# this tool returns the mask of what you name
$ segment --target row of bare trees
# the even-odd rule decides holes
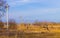
[[[15,20],[14,19],[10,19],[8,23],[9,26],[8,29],[15,30],[17,29],[17,24]],[[36,25],[46,29],[49,31],[49,28],[47,23],[37,22],[31,24]],[[4,22],[0,21],[0,29],[4,29],[4,24],[6,26]],[[52,24],[54,24],[53,22]],[[56,23],[55,22],[55,24],[56,24]],[[28,25],[28,24],[27,23],[27,25]],[[25,26],[26,26],[26,25],[25,24]],[[28,28],[27,27],[27,29],[28,29]]]
[[[17,27],[17,22],[16,24],[15,20],[11,20],[13,19],[9,20],[8,24],[8,26],[9,24],[8,29],[16,29]],[[6,25],[7,24],[2,21],[0,21],[0,29],[4,29],[4,25],[5,27]],[[6,27],[6,29],[7,29],[7,28]]]

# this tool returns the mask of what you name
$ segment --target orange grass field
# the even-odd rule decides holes
[[[17,31],[21,31],[28,32],[34,32],[38,33],[43,32],[54,32],[52,33],[56,32],[60,32],[60,23],[55,23],[47,22],[49,23],[45,22],[47,23],[44,22],[43,23],[39,23],[31,24],[26,24],[22,23],[17,25]]]
[[[5,32],[3,32],[4,34],[0,35],[0,38],[60,38],[60,23],[48,22],[40,22],[36,23],[23,23],[17,24],[16,28],[17,27],[16,29],[9,29],[7,33]],[[3,27],[6,28],[6,26]],[[7,34],[5,34],[5,33],[6,33]]]

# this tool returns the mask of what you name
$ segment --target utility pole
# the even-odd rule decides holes
[[[7,3],[6,7],[6,11],[7,23],[7,31],[8,29],[8,7],[9,7]]]

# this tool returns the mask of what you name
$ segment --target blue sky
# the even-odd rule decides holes
[[[60,22],[60,0],[7,0],[7,2],[10,6],[9,11],[9,18],[15,19],[17,22],[21,22],[23,20],[25,22],[32,22],[36,20],[41,21],[49,21],[56,22]],[[4,16],[4,18],[5,18],[5,17]]]

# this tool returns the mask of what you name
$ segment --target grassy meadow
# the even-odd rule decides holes
[[[21,33],[13,34],[13,32],[11,36],[11,34],[5,35],[1,35],[0,38],[60,38],[60,33]]]
[[[0,22],[0,38],[60,38],[60,23],[50,22],[41,22],[29,23],[22,23],[18,24],[14,22],[9,22],[8,30],[6,24],[7,23]]]

